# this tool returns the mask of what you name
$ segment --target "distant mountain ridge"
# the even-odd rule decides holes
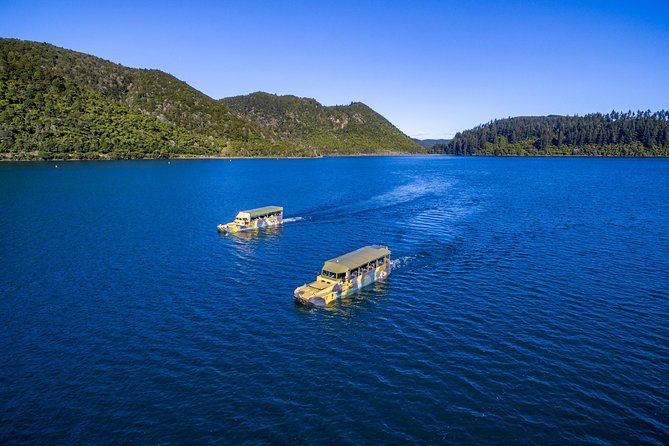
[[[452,140],[448,139],[418,139],[414,138],[413,140],[418,144],[422,146],[427,149],[432,149],[435,145],[439,144],[443,145],[447,144]]]
[[[323,107],[314,100],[260,93],[219,100],[213,99],[171,75],[160,71],[128,68],[93,56],[40,43],[11,39],[0,39],[0,159],[86,159],[147,158],[181,156],[308,156],[337,154],[421,152],[421,148],[380,115],[360,102],[347,106]]]

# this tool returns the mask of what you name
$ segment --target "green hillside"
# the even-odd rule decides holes
[[[115,159],[187,156],[297,156],[337,153],[364,153],[413,150],[405,141],[407,137],[363,104],[355,104],[341,109],[356,109],[349,114],[355,125],[345,125],[338,131],[324,127],[306,116],[301,118],[310,123],[296,134],[293,128],[283,128],[231,109],[226,102],[234,99],[217,101],[170,75],[156,70],[131,69],[99,58],[46,44],[10,39],[0,39],[0,159]],[[346,120],[347,111],[336,114]]]
[[[258,126],[241,118],[219,103],[169,75],[155,71],[131,69],[91,56],[48,45],[10,39],[0,39],[0,151],[4,158],[16,159],[85,158],[138,158],[183,155],[229,155],[236,154],[242,144],[271,146],[271,141],[265,141]]]
[[[295,97],[291,95],[279,96],[262,92],[257,92],[253,94],[222,99],[221,102],[248,119],[259,123],[282,140],[290,142],[293,146],[309,150],[330,152],[334,150],[341,154],[375,151],[394,152],[421,152],[422,148],[380,115],[364,104],[356,102],[346,106],[324,106],[312,99]]]

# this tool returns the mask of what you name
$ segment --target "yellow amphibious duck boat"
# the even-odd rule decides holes
[[[229,234],[261,228],[281,225],[283,221],[283,207],[275,206],[268,206],[264,207],[240,211],[232,222],[221,224],[217,226],[219,232]]]
[[[391,271],[390,252],[387,246],[370,245],[327,261],[323,266],[322,270],[314,282],[298,287],[294,292],[294,298],[303,303],[323,307],[340,298],[376,281],[383,281]]]

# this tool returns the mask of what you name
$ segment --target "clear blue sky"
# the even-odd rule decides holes
[[[0,36],[45,42],[91,54],[131,67],[154,68],[169,72],[215,99],[257,91],[311,97],[328,106],[360,101],[374,108],[410,136],[425,138],[452,137],[454,133],[497,118],[522,115],[579,114],[617,110],[669,109],[669,1],[464,1],[339,1],[319,2],[293,1],[144,2],[140,1],[29,2],[0,0]]]

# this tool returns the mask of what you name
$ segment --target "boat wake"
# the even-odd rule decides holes
[[[298,216],[296,217],[285,218],[282,220],[284,224],[285,223],[295,222],[305,220],[305,217]]]
[[[370,198],[357,205],[366,208],[381,208],[393,206],[415,200],[424,196],[432,194],[438,194],[443,192],[452,185],[447,182],[430,180],[426,180],[421,178],[418,178],[411,183],[399,186],[383,194]]]
[[[305,211],[303,213],[307,219],[330,220],[334,220],[344,217],[348,218],[352,215],[356,215],[400,205],[422,198],[429,195],[440,194],[453,185],[451,183],[442,181],[426,180],[422,178],[417,178],[410,183],[398,186],[384,193],[353,202]]]
[[[407,203],[429,195],[443,193],[450,185],[449,183],[423,180],[419,178],[408,184],[398,186],[385,193],[365,199],[361,202],[343,206],[337,210],[354,210],[357,212],[364,212],[391,207]]]
[[[394,270],[401,270],[407,272],[433,270],[449,263],[449,259],[460,249],[460,242],[436,244],[427,249],[411,251],[409,255],[400,256],[391,260],[391,265]],[[435,248],[441,254],[435,257]]]
[[[417,256],[404,256],[391,260],[391,266],[393,270],[401,269],[408,266],[411,262],[417,258]]]

